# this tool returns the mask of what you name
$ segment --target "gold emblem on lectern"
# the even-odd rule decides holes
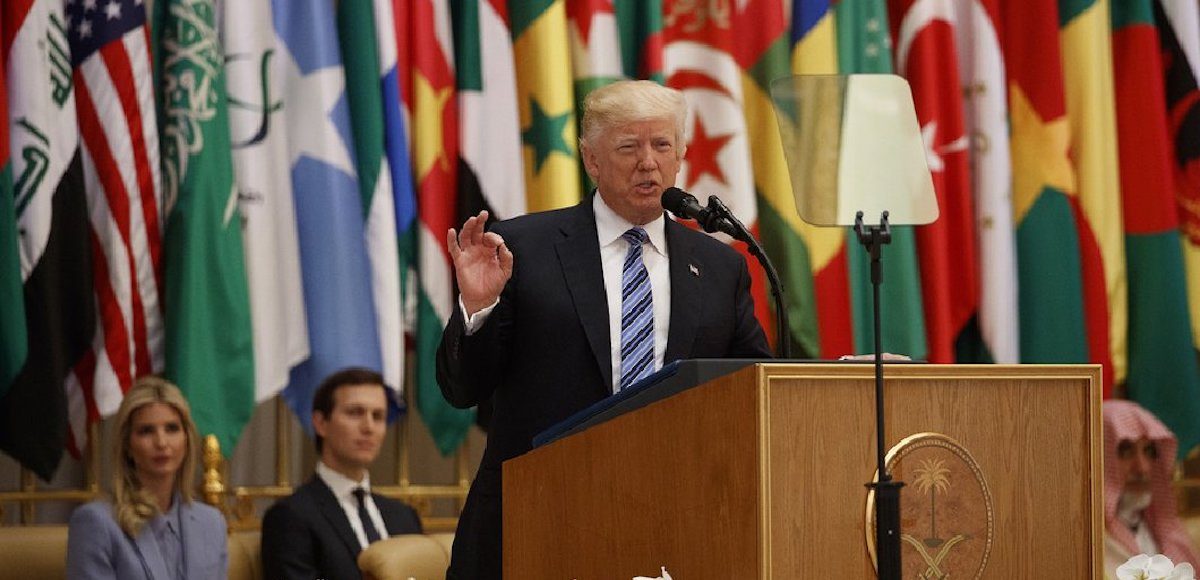
[[[887,453],[886,462],[894,479],[905,482],[901,497],[901,529],[903,576],[925,580],[941,580],[951,578],[979,578],[986,566],[993,539],[994,524],[992,500],[987,483],[978,464],[968,450],[948,436],[935,433],[920,433],[905,438]],[[867,496],[866,539],[871,558],[875,562],[874,494],[870,491]]]

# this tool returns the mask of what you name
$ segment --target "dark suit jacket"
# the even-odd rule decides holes
[[[361,550],[357,539],[344,512],[333,493],[320,477],[314,476],[290,496],[275,503],[264,515],[262,530],[262,556],[264,577],[274,580],[287,579],[303,579],[356,580],[362,577],[356,561]],[[412,508],[396,500],[372,494],[375,503],[381,513],[389,535],[422,533],[419,517]]]
[[[112,504],[105,501],[95,501],[79,507],[73,512],[69,522],[66,577],[71,580],[166,580],[174,576],[169,573],[150,523],[145,524],[136,538],[129,538],[118,525],[114,517]],[[228,573],[226,529],[225,519],[217,509],[197,501],[179,504],[186,577],[190,579],[225,579]]]
[[[607,301],[591,198],[574,207],[524,216],[496,224],[493,230],[502,235],[515,257],[513,274],[495,310],[475,333],[467,337],[460,307],[456,303],[437,354],[437,377],[445,398],[456,407],[469,407],[491,396],[494,410],[483,459],[459,521],[448,579],[501,578],[501,462],[530,451],[533,436],[577,411],[611,394],[612,375]],[[691,358],[771,357],[762,329],[754,317],[746,260],[722,242],[668,220],[665,229],[669,257],[671,309],[668,341],[663,361]]]

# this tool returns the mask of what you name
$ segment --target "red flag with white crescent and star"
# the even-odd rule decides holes
[[[936,222],[916,229],[919,254],[930,362],[955,363],[955,341],[978,311],[980,298],[968,145],[963,113],[953,15],[947,4],[930,0],[889,0],[890,25],[895,43],[896,72],[907,78],[912,87],[916,111],[938,200],[940,217]]]

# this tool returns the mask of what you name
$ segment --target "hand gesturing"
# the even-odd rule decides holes
[[[459,236],[452,227],[447,233],[447,243],[453,263],[462,301],[469,316],[494,303],[499,297],[513,270],[513,254],[506,246],[502,237],[494,232],[485,232],[484,228],[488,215],[486,210],[466,220]]]

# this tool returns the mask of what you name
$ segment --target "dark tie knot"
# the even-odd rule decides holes
[[[367,491],[361,487],[357,487],[353,489],[352,493],[356,498],[359,504],[363,504]]]
[[[626,231],[622,236],[631,246],[636,245],[640,246],[648,241],[648,234],[642,227],[635,227]]]

